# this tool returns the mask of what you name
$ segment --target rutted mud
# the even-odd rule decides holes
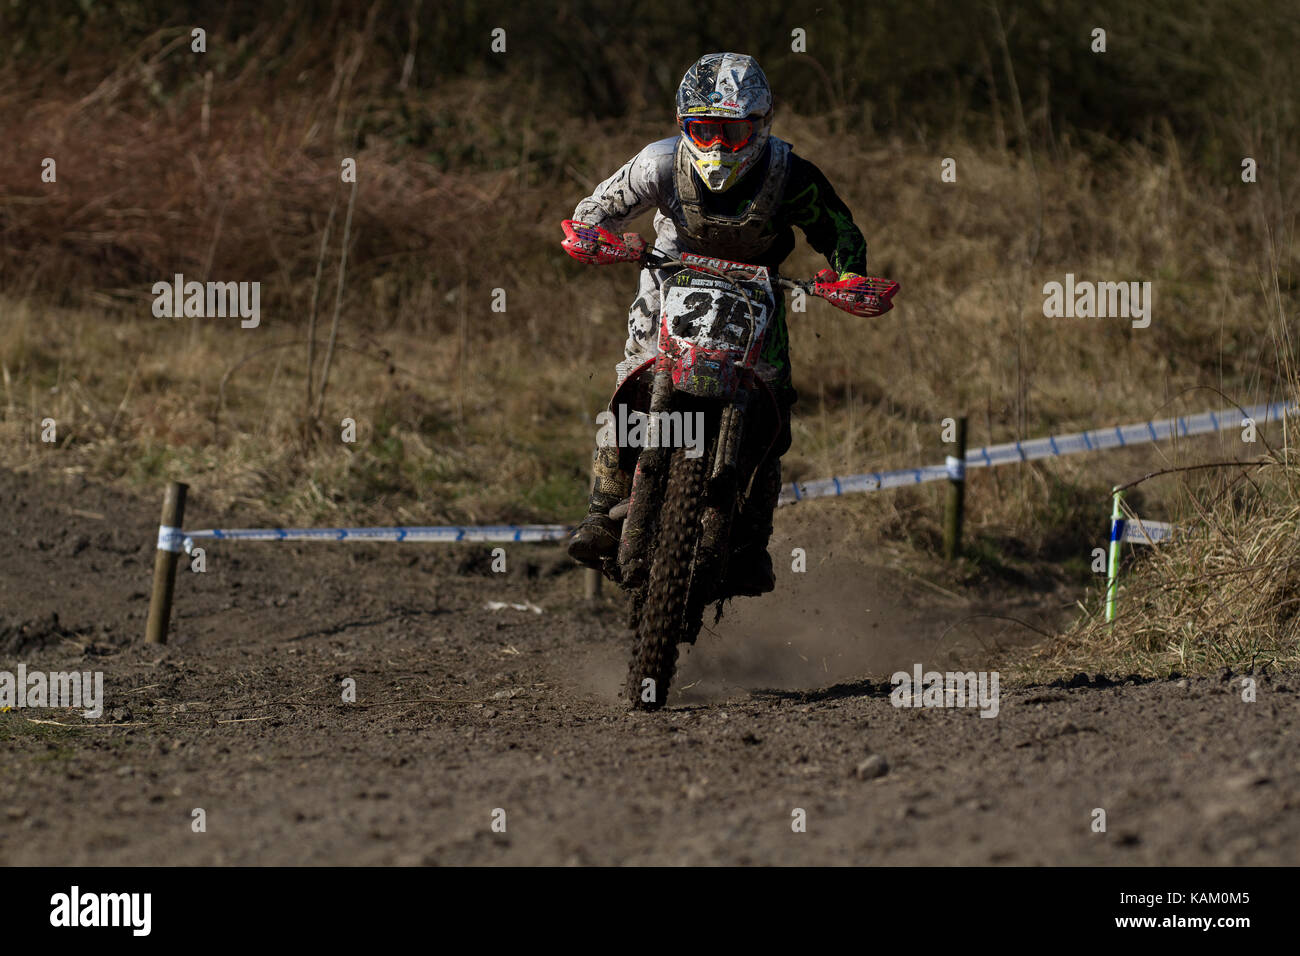
[[[594,613],[579,601],[581,582],[550,546],[510,547],[508,575],[493,575],[471,546],[214,544],[205,575],[180,571],[172,643],[164,649],[142,644],[157,506],[78,481],[0,472],[0,500],[11,504],[0,537],[0,669],[103,670],[106,716],[94,727],[72,712],[21,709],[0,715],[0,862],[25,864],[508,863],[1297,863],[1300,838],[1296,676],[1262,678],[1256,703],[1244,703],[1233,675],[1188,681],[1005,688],[996,720],[972,710],[899,710],[890,705],[888,675],[895,669],[996,666],[1000,650],[1036,636],[1006,616],[1048,629],[1060,620],[1062,597],[950,594],[882,561],[844,551],[808,555],[808,574],[780,573],[777,595],[736,604],[684,655],[670,708],[660,714],[630,714],[618,698],[628,653],[619,600]],[[816,518],[782,510],[774,550],[785,555]],[[196,492],[189,525],[222,524],[230,517],[206,513]],[[543,612],[485,608],[489,600],[536,604]],[[356,680],[357,704],[342,703],[342,680]],[[791,832],[794,808],[807,811],[807,833]],[[191,830],[195,808],[206,811],[207,832]],[[1096,808],[1107,813],[1107,833],[1092,832]],[[496,808],[506,811],[506,833],[490,829]]]

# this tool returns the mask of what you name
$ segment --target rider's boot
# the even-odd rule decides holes
[[[770,456],[760,468],[759,474],[755,476],[750,495],[737,519],[733,534],[733,552],[728,564],[725,590],[736,596],[759,596],[775,589],[775,578],[772,561],[767,549],[773,529],[772,519],[780,494],[780,460]]]
[[[593,467],[593,483],[588,513],[571,535],[567,548],[569,556],[585,566],[599,568],[603,558],[615,555],[619,546],[618,522],[609,517],[609,510],[630,494],[631,476],[619,469],[619,448],[610,446],[597,447]]]

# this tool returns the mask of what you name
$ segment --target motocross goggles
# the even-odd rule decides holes
[[[682,131],[695,146],[701,149],[710,149],[718,145],[724,150],[734,152],[744,148],[751,140],[755,131],[756,123],[750,119],[722,119],[714,117],[702,117],[698,118],[681,118]]]

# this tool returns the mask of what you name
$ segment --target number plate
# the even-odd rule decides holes
[[[751,306],[755,337],[762,334],[767,322],[768,308],[757,289],[752,292],[748,307],[745,298],[730,289],[708,288],[691,286],[669,286],[665,291],[663,307],[669,329],[674,337],[685,340],[705,349],[744,351],[751,338]]]

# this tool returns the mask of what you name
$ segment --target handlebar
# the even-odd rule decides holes
[[[712,260],[738,267],[734,269],[713,268],[699,260],[706,257],[692,257],[692,261],[661,255],[650,248],[638,237],[627,240],[602,228],[572,220],[565,220],[562,224],[566,236],[561,245],[570,256],[588,264],[610,264],[616,262],[633,262],[645,269],[683,268],[710,274],[734,284],[739,281],[733,274],[756,267],[719,259]],[[863,317],[874,317],[891,310],[893,296],[899,289],[898,283],[884,279],[864,277],[843,281],[832,270],[826,270],[810,280],[798,280],[777,276],[769,276],[773,285],[821,297],[842,310]]]
[[[676,268],[689,268],[695,271],[706,272],[728,281],[737,281],[731,271],[707,268],[698,263],[688,263],[682,260],[659,255],[647,250],[636,262],[643,268],[659,269]],[[805,293],[816,295],[815,280],[796,280],[777,275],[770,275],[771,284],[790,289],[802,289]]]

